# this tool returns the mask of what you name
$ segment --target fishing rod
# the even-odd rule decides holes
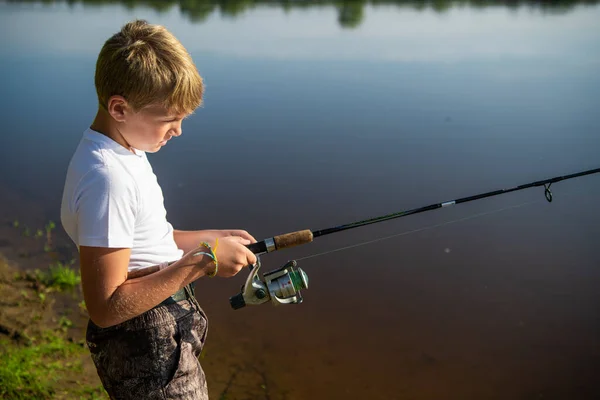
[[[312,242],[315,238],[372,224],[460,204],[535,187],[543,186],[545,199],[552,203],[553,197],[550,187],[553,183],[593,174],[600,172],[600,168],[597,168],[567,175],[533,182],[506,189],[501,189],[407,210],[315,231],[307,230],[309,229],[278,235],[246,246],[257,256],[257,263],[249,266],[250,272],[247,279],[240,292],[230,298],[230,304],[233,309],[240,309],[247,305],[258,305],[270,301],[275,305],[282,304],[297,304],[303,301],[300,290],[308,288],[308,277],[302,269],[298,268],[295,260],[289,261],[282,267],[273,271],[265,272],[262,279],[257,275],[261,266],[259,255]]]

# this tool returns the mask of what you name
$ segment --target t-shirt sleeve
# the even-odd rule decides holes
[[[133,245],[137,206],[137,186],[133,178],[128,173],[106,166],[88,172],[78,189],[75,201],[75,211],[77,215],[77,233],[80,246],[104,247],[113,248],[132,248]]]

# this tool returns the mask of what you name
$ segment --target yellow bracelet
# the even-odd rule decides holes
[[[217,251],[218,243],[218,238],[215,239],[215,244],[214,249],[210,248],[210,246],[208,246],[213,256],[213,260],[215,264],[215,269],[213,273],[211,274],[207,274],[207,276],[212,277],[216,276],[218,269],[218,261],[216,251]]]
[[[211,273],[207,273],[208,278],[209,277],[215,277],[218,271],[218,262],[215,251],[213,249],[207,242],[201,242],[200,245],[206,247],[210,252],[210,254],[202,252],[195,254],[201,254],[206,255],[212,258],[215,264],[215,270]],[[218,238],[215,243],[215,250],[218,244]]]

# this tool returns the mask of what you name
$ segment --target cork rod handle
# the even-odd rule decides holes
[[[275,236],[273,239],[275,243],[277,250],[293,247],[299,245],[305,244],[313,241],[313,233],[309,230],[303,230]]]

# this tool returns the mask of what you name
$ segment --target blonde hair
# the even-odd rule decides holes
[[[201,105],[204,87],[203,82],[191,57],[179,40],[163,26],[150,24],[143,20],[135,20],[124,25],[121,30],[106,41],[99,54],[96,65],[95,84],[100,106],[106,109],[110,97],[114,95],[123,96],[136,112],[149,105],[160,105],[172,112],[190,114]]]

